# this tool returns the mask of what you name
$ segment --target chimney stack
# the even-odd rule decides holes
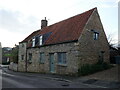
[[[46,20],[46,16],[44,20],[41,20],[41,29],[47,26],[48,21]]]

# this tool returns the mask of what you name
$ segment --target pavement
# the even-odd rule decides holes
[[[118,66],[116,66],[110,69],[99,72],[91,75],[79,77],[62,76],[60,75],[47,74],[33,73],[19,72],[15,72],[7,69],[7,67],[4,67],[3,71],[9,73],[9,74],[13,74],[13,73],[17,75],[22,75],[34,77],[49,79],[54,80],[67,82],[72,83],[70,82],[82,83],[89,86],[97,86],[99,88],[120,88],[120,82],[116,79],[118,79]]]

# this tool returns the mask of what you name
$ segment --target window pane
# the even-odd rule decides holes
[[[58,53],[58,63],[61,64],[66,64],[66,53]]]
[[[29,61],[33,60],[32,59],[32,53],[29,53]]]
[[[93,36],[94,40],[97,40],[99,36],[99,33],[94,32]]]
[[[61,57],[59,52],[58,55],[58,63],[61,63]]]
[[[63,63],[66,64],[66,53],[63,53]]]
[[[24,55],[21,55],[21,59],[24,60]]]
[[[40,53],[40,63],[44,63],[44,57],[45,59],[44,54],[44,53]]]

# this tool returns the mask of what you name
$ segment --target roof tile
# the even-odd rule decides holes
[[[52,33],[49,37],[45,42],[44,45],[54,44],[59,43],[71,41],[78,40],[79,36],[80,38],[81,32],[82,32],[84,27],[88,20],[95,8],[94,8],[90,10],[78,15],[72,17],[67,19],[54,24],[46,27],[41,30],[36,31],[34,32],[30,35],[24,40],[22,41],[26,41],[33,37],[35,35],[41,35],[49,32],[53,32]]]

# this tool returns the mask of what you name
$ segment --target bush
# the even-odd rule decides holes
[[[82,66],[80,66],[82,67],[78,69],[78,76],[82,76],[92,74],[99,71],[105,70],[112,67],[112,66],[108,64],[105,62],[101,63],[96,63],[91,65],[89,64],[85,64]]]

